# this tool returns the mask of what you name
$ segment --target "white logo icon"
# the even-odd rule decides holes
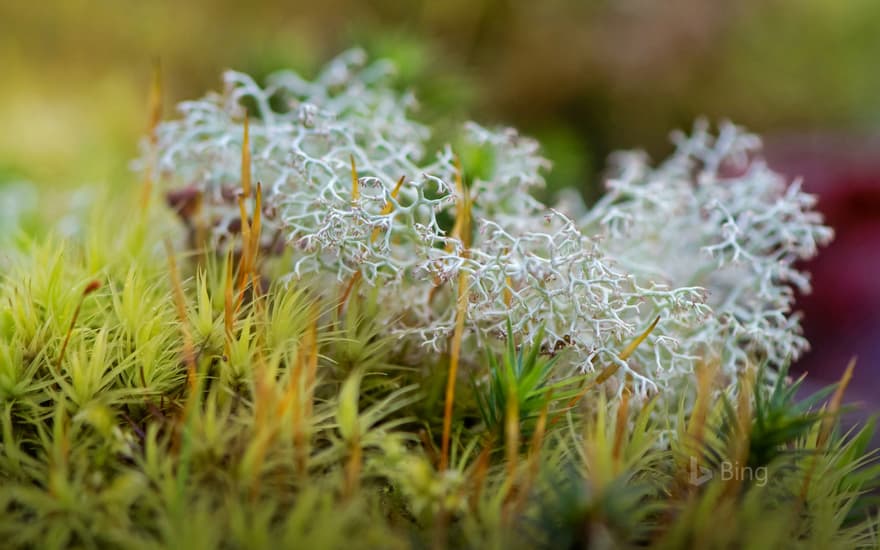
[[[712,469],[699,465],[696,457],[692,456],[690,457],[689,480],[690,485],[700,486],[712,479],[713,475]]]

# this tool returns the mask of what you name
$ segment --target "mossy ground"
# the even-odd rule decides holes
[[[282,262],[185,249],[183,230],[155,198],[144,208],[135,191],[97,201],[75,237],[17,238],[3,249],[0,299],[0,540],[9,548],[357,548],[462,547],[853,548],[878,546],[878,512],[872,496],[878,473],[869,444],[874,424],[843,435],[836,427],[844,382],[809,401],[795,401],[795,385],[763,383],[761,368],[742,375],[736,392],[723,392],[711,364],[694,374],[695,406],[662,411],[654,401],[634,407],[625,388],[620,399],[609,400],[593,374],[562,381],[551,378],[547,358],[525,342],[512,342],[500,356],[461,366],[453,412],[448,457],[443,451],[444,392],[450,357],[438,356],[416,362],[371,319],[378,304],[354,295],[342,309],[308,281],[282,284],[274,271]]]

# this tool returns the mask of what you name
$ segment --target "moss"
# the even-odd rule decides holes
[[[870,548],[878,545],[877,467],[870,444],[874,423],[844,434],[836,427],[848,378],[806,400],[795,400],[798,385],[767,363],[730,372],[710,357],[703,358],[679,394],[647,397],[636,391],[633,377],[621,367],[647,341],[658,321],[615,351],[615,360],[592,373],[557,372],[552,354],[573,352],[542,344],[543,327],[525,345],[505,318],[501,346],[479,346],[479,353],[457,355],[461,340],[446,353],[413,352],[413,341],[389,335],[380,289],[365,284],[340,304],[323,274],[297,279],[284,278],[291,254],[269,255],[261,243],[261,185],[249,201],[240,200],[242,227],[220,248],[205,247],[154,198],[135,188],[97,200],[68,236],[20,237],[3,246],[0,305],[0,540],[9,548],[568,548],[645,547],[668,548]],[[471,386],[446,380],[453,364]],[[468,304],[461,293],[453,314],[459,322]],[[454,231],[465,242],[467,215]],[[459,212],[470,212],[470,202],[459,196]]]

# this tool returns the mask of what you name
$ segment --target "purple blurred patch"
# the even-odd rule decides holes
[[[847,391],[847,402],[860,402],[862,415],[880,411],[880,281],[880,137],[867,138],[849,135],[817,135],[780,135],[766,139],[766,154],[771,167],[787,176],[804,178],[804,189],[819,196],[818,207],[836,233],[834,241],[805,267],[812,273],[813,294],[799,297],[797,306],[804,314],[803,329],[813,348],[794,367],[795,372],[809,372],[806,382],[810,390],[838,381],[851,357],[858,356],[858,362],[853,380]]]

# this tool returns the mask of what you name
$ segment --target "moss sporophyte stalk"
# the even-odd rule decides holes
[[[699,121],[689,135],[675,134],[673,156],[655,167],[641,153],[616,154],[598,203],[546,205],[532,197],[550,166],[536,142],[513,131],[466,124],[453,145],[430,151],[430,129],[414,119],[415,98],[392,89],[391,66],[352,50],[334,60],[311,81],[289,71],[270,75],[263,86],[243,73],[226,72],[223,91],[180,105],[180,118],[161,123],[159,79],[153,84],[139,185],[99,198],[66,236],[26,237],[4,215],[0,286],[0,540],[9,548],[872,548],[878,547],[877,468],[871,446],[874,423],[845,431],[839,422],[854,365],[837,385],[805,397],[788,364],[808,347],[792,309],[795,292],[809,290],[808,276],[796,266],[831,238],[809,194],[765,165],[757,137],[726,122],[713,131]]]

